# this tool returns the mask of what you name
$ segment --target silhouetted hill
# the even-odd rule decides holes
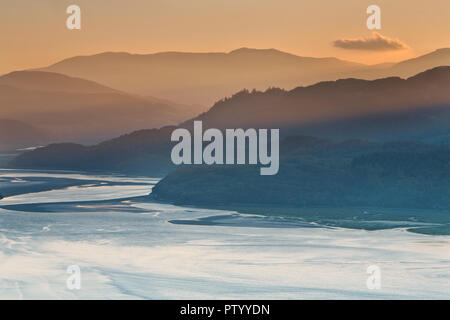
[[[254,91],[242,91],[218,102],[207,112],[194,119],[202,120],[205,127],[225,128],[238,127],[283,128],[285,135],[298,134],[337,138],[341,139],[360,138],[382,140],[401,139],[447,139],[450,135],[450,67],[437,67],[407,79],[395,78],[387,78],[375,80],[346,79],[319,83],[306,87],[299,87],[289,91],[278,89],[269,89],[264,92]],[[181,124],[187,127],[191,126],[192,120]]]
[[[412,142],[375,143],[358,140],[339,142],[314,138],[300,137],[289,137],[280,144],[280,169],[278,174],[273,176],[260,176],[259,167],[246,165],[236,166],[209,166],[203,165],[184,167],[176,170],[163,179],[154,187],[151,195],[152,199],[167,201],[177,204],[213,207],[221,207],[229,209],[249,208],[250,212],[258,213],[271,208],[279,214],[285,213],[281,208],[297,208],[299,214],[302,207],[356,207],[449,209],[450,199],[447,195],[450,190],[450,148],[446,146],[436,146]],[[290,214],[297,215],[293,209]]]
[[[326,154],[335,148],[327,139],[348,140],[344,143],[349,149],[375,151],[371,145],[360,141],[370,139],[376,141],[409,140],[428,141],[440,144],[448,141],[450,137],[450,67],[440,67],[420,74],[406,80],[398,78],[389,78],[372,81],[351,79],[320,83],[309,87],[300,87],[290,91],[272,89],[265,92],[241,92],[228,99],[216,103],[212,109],[197,118],[204,121],[204,127],[230,128],[253,127],[281,128],[282,137],[293,135],[309,135],[321,137],[319,145],[325,145]],[[15,167],[66,169],[102,169],[102,161],[106,162],[105,170],[131,171],[136,173],[152,175],[155,169],[150,158],[155,156],[158,172],[174,168],[170,162],[170,130],[164,129],[160,134],[158,130],[130,134],[121,144],[112,143],[117,140],[102,143],[109,148],[82,147],[84,151],[80,152],[76,146],[72,152],[57,146],[44,148],[23,154],[12,163]],[[314,148],[319,147],[313,138],[308,138]],[[181,125],[188,128],[193,124],[191,120]],[[134,167],[129,164],[137,161],[141,164]],[[132,153],[133,149],[142,150],[142,153]],[[139,148],[134,145],[135,141],[140,143]],[[152,132],[151,136],[146,136],[145,132]],[[339,153],[342,149],[333,151]],[[168,162],[163,164],[159,160]]]
[[[50,169],[60,169],[109,172],[145,175],[156,177],[162,177],[175,168],[170,161],[170,154],[172,145],[170,142],[170,134],[176,128],[171,126],[158,129],[141,130],[115,138],[93,146],[85,146],[78,144],[68,143],[54,144],[28,152],[21,154],[12,161],[11,166],[21,168]]]
[[[228,96],[244,88],[262,90],[272,87],[278,87],[289,90],[298,86],[305,86],[321,81],[348,78],[375,79],[396,76],[406,78],[435,67],[450,65],[450,49],[440,49],[422,56],[395,64],[380,64],[371,66],[340,60],[336,58],[321,58],[303,57],[272,49],[259,49],[241,48],[227,53],[204,53],[164,52],[144,55],[119,52],[109,52],[88,56],[79,56],[66,59],[41,70],[65,74],[99,82],[118,89],[133,93],[162,97],[188,104],[210,105],[222,97]]]
[[[48,137],[50,142],[71,141],[87,143],[97,142],[106,139],[131,131],[177,123],[182,120],[195,115],[189,107],[160,100],[153,98],[137,96],[114,90],[94,82],[53,73],[33,71],[22,71],[8,74],[0,77],[0,118],[13,119],[27,123],[48,133]],[[26,144],[33,145],[33,139]]]

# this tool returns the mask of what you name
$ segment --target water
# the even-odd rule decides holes
[[[397,299],[450,298],[450,237],[415,234],[402,229],[373,231],[327,228],[301,221],[296,223],[279,218],[271,218],[254,215],[240,215],[235,212],[190,208],[150,202],[138,197],[148,195],[157,179],[108,176],[97,176],[74,173],[33,172],[4,170],[0,172],[2,190],[13,184],[36,183],[36,179],[68,178],[78,181],[80,185],[8,197],[0,201],[0,265],[0,298],[5,299],[271,299],[351,299],[390,298]],[[81,269],[81,290],[69,290],[66,285],[67,266],[78,265]],[[366,271],[371,264],[381,268],[381,289],[370,290],[365,283],[369,275]]]

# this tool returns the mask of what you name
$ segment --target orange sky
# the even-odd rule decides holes
[[[443,47],[450,47],[450,13],[448,0],[369,0],[182,0],[57,0],[16,0],[2,2],[0,13],[0,74],[20,69],[45,66],[71,56],[92,54],[107,51],[125,51],[135,53],[151,53],[161,51],[230,51],[239,47],[274,48],[299,55],[320,57],[329,56],[370,64],[407,59]],[[347,50],[333,47],[333,41],[342,38],[352,38],[369,37],[371,33],[366,26],[366,7],[372,4],[380,5],[382,12],[382,29],[377,32],[385,36],[400,40],[411,48],[390,52],[370,52],[355,50]],[[64,12],[69,4],[78,4],[82,11],[82,31],[69,31],[64,24],[68,15]]]

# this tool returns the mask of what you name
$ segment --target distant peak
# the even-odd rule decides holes
[[[273,48],[263,49],[250,48],[246,47],[242,47],[229,52],[229,54],[233,54],[252,53],[260,53],[264,52],[271,53],[285,53],[283,52]]]
[[[109,56],[107,55],[114,56],[112,55],[116,56],[121,55],[125,56],[132,55],[131,53],[127,52],[120,52],[109,51],[105,52],[102,52],[95,55]]]

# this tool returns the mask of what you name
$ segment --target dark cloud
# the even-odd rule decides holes
[[[362,38],[356,39],[339,39],[333,42],[334,46],[339,48],[351,50],[360,50],[377,51],[400,50],[406,49],[409,47],[407,45],[399,40],[390,38],[382,35],[376,32],[374,32],[371,37]]]

